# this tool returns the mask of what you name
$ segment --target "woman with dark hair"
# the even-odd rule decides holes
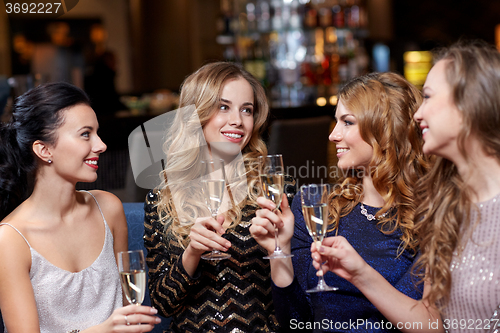
[[[157,311],[149,307],[131,305],[124,307],[116,260],[117,252],[127,250],[127,226],[121,202],[112,194],[101,191],[75,191],[76,182],[94,182],[97,176],[99,155],[107,149],[97,134],[98,124],[94,111],[90,108],[88,98],[83,91],[67,83],[51,83],[34,88],[17,99],[10,122],[0,126],[0,226],[0,307],[5,328],[11,333],[42,332],[149,332],[159,320],[154,315]]]
[[[435,327],[441,331],[462,332],[470,330],[493,330],[498,321],[500,270],[499,210],[500,182],[500,54],[494,47],[479,41],[457,43],[437,54],[437,61],[429,73],[423,88],[424,101],[414,118],[419,122],[424,141],[423,153],[436,155],[436,161],[429,173],[421,178],[417,188],[417,198],[418,208],[415,215],[416,227],[421,254],[416,262],[424,282],[424,299],[420,302],[409,299],[393,288],[364,262],[345,239],[338,237],[325,240],[324,245],[314,255],[316,268],[323,259],[330,263],[322,269],[330,270],[354,283],[392,322],[403,321],[423,323],[423,329],[429,331],[428,321],[435,321],[441,313],[442,321]]]
[[[185,79],[181,89],[179,109],[172,126],[174,130],[167,134],[164,149],[166,156],[166,167],[160,176],[163,181],[159,188],[149,193],[146,201],[145,244],[148,251],[149,281],[152,304],[165,316],[172,316],[171,332],[279,332],[272,299],[269,263],[263,259],[265,252],[249,233],[250,221],[258,207],[256,201],[258,194],[258,157],[268,154],[260,135],[269,112],[264,90],[258,81],[240,66],[232,63],[218,62],[205,65]],[[225,159],[226,183],[224,199],[217,219],[211,218],[199,180],[201,161],[205,159],[214,159],[217,154]],[[230,254],[230,258],[218,261],[202,260],[202,254],[213,249]]]
[[[424,158],[421,146],[422,135],[413,117],[422,100],[420,92],[400,75],[392,73],[373,73],[353,79],[340,90],[336,114],[337,123],[329,138],[337,146],[338,166],[342,176],[328,197],[328,209],[330,220],[327,236],[341,235],[349,239],[365,260],[397,289],[414,299],[421,299],[421,292],[414,286],[410,270],[417,249],[413,232],[413,222],[416,208],[413,188],[418,179],[425,174],[428,164]],[[339,289],[335,291],[306,294],[306,291],[317,284],[316,269],[312,266],[311,249],[312,240],[306,228],[300,199],[297,195],[290,209],[285,200],[281,206],[281,212],[273,213],[274,207],[270,201],[261,198],[257,201],[263,209],[258,211],[252,222],[251,233],[261,245],[271,252],[273,248],[274,225],[279,226],[280,242],[285,251],[291,251],[294,257],[290,259],[270,261],[273,284],[273,295],[280,324],[287,330],[303,328],[310,331],[361,332],[387,332],[393,330],[384,324],[388,320],[348,279],[327,273],[324,278],[327,284]]]

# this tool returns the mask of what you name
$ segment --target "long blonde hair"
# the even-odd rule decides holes
[[[450,161],[442,157],[437,157],[435,166],[419,181],[417,189],[417,199],[419,203],[415,218],[417,222],[416,228],[422,254],[416,262],[422,273],[430,283],[429,304],[436,304],[442,309],[448,304],[452,282],[450,266],[454,252],[460,253],[462,248],[470,237],[470,233],[466,233],[471,223],[471,209],[475,208],[471,201],[471,190],[458,172],[457,167]],[[468,162],[471,162],[465,150],[465,140],[472,135],[478,139],[487,154],[494,157],[500,162],[500,78],[500,53],[491,46],[479,41],[462,41],[440,51],[434,59],[445,61],[446,82],[450,85],[452,98],[462,117],[462,126],[457,140],[459,149]]]
[[[246,200],[238,205],[233,205],[225,214],[232,220],[230,228],[234,227],[240,223],[242,214],[242,208],[246,205],[257,207],[256,201],[258,194],[257,186],[258,176],[258,157],[267,154],[267,149],[261,138],[261,132],[270,112],[264,90],[258,81],[238,64],[226,62],[218,62],[205,65],[185,79],[181,88],[179,108],[195,105],[196,113],[178,112],[172,126],[176,131],[167,137],[163,149],[167,158],[167,167],[159,174],[162,181],[158,189],[159,193],[158,211],[160,219],[165,226],[171,226],[173,234],[184,247],[189,243],[188,235],[196,217],[206,216],[207,209],[200,191],[184,186],[188,182],[194,180],[199,174],[199,168],[204,142],[203,134],[199,130],[199,126],[203,127],[218,111],[217,107],[224,86],[228,81],[240,78],[245,79],[252,87],[254,94],[254,125],[251,137],[247,145],[242,150],[244,165],[248,182],[248,191]],[[170,194],[175,190],[175,196]]]
[[[371,175],[375,189],[381,194],[385,203],[377,214],[378,223],[382,232],[389,234],[398,229],[402,231],[400,251],[407,248],[416,249],[416,244],[413,229],[414,214],[416,209],[413,189],[418,179],[424,175],[428,167],[428,163],[422,151],[422,135],[417,123],[412,118],[422,101],[421,92],[401,76],[394,73],[373,73],[350,80],[339,92],[339,99],[348,110],[354,114],[358,122],[361,138],[373,148],[373,154],[367,170],[345,170],[333,192],[330,197],[330,215],[334,218],[330,230],[337,230],[340,218],[350,213],[363,197],[362,180],[363,173]]]

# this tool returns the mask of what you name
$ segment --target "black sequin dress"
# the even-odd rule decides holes
[[[354,285],[331,272],[325,273],[325,280],[328,285],[336,287],[340,290],[308,294],[304,291],[317,285],[316,271],[312,264],[310,248],[312,240],[305,226],[299,195],[293,200],[292,208],[295,218],[295,228],[292,243],[293,262],[295,278],[290,286],[281,289],[273,284],[273,294],[277,316],[284,332],[398,332],[388,321]],[[390,283],[406,295],[415,299],[421,299],[423,285],[415,286],[416,279],[411,272],[411,268],[415,257],[410,251],[405,251],[397,257],[401,234],[400,230],[388,235],[381,232],[376,220],[370,221],[362,214],[359,203],[350,214],[340,219],[338,235],[344,236],[365,261],[375,269]],[[369,214],[375,215],[379,209],[364,205]],[[335,232],[331,231],[326,236],[335,236]]]
[[[232,258],[217,261],[201,260],[193,277],[189,276],[183,267],[181,257],[184,250],[171,235],[168,228],[166,232],[163,224],[159,222],[157,210],[158,194],[151,191],[147,197],[145,207],[145,246],[148,252],[147,259],[149,270],[149,287],[152,304],[163,316],[172,317],[170,332],[280,332],[275,314],[272,293],[269,260],[262,259],[268,252],[256,242],[249,232],[250,222],[255,215],[256,207],[247,206],[243,210],[242,222],[234,229],[226,231],[223,237],[229,240],[232,245],[228,252]],[[288,196],[292,199],[295,190],[293,186],[288,186]]]

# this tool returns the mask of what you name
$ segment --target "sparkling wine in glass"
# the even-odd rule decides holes
[[[330,186],[327,184],[312,184],[310,185],[303,185],[300,190],[301,194],[302,208],[305,223],[309,233],[319,250],[328,226],[328,209],[327,200],[330,190]],[[338,288],[329,286],[325,283],[321,268],[317,286],[311,289],[307,290],[308,293],[337,290]]]
[[[225,178],[224,160],[217,160],[202,161],[202,175],[201,179],[202,189],[205,199],[205,201],[210,211],[213,218],[217,218],[218,211],[222,203],[225,187]],[[229,258],[231,255],[217,250],[213,250],[210,252],[201,256],[201,258],[208,260],[220,260]]]
[[[126,297],[130,304],[141,305],[144,299],[146,287],[146,275],[144,254],[142,250],[136,250],[132,251],[118,252],[118,266],[120,275],[121,285]]]
[[[259,173],[260,175],[260,180],[263,192],[265,198],[271,200],[278,207],[273,211],[275,212],[279,209],[283,195],[284,185],[284,169],[282,155],[270,155],[259,157],[260,169]],[[270,255],[263,258],[266,259],[276,259],[292,257],[294,255],[288,254],[283,252],[279,245],[278,230],[279,229],[275,228],[275,251]]]

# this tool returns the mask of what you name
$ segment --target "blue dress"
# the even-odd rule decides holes
[[[273,284],[273,296],[276,314],[283,330],[295,332],[299,331],[320,332],[391,332],[398,331],[366,298],[353,284],[331,272],[325,273],[325,280],[328,285],[340,288],[336,291],[322,292],[309,294],[304,291],[317,285],[316,269],[312,266],[312,260],[310,250],[312,240],[306,228],[301,207],[300,196],[296,196],[292,204],[292,211],[295,217],[295,228],[292,243],[293,263],[295,278],[291,285],[281,289]],[[390,283],[403,293],[415,299],[422,299],[422,283],[415,287],[417,279],[410,271],[415,257],[411,251],[404,251],[398,258],[397,254],[401,235],[399,230],[389,235],[383,234],[377,225],[377,220],[369,221],[361,212],[359,203],[350,214],[340,219],[338,235],[344,236],[365,261],[376,270]],[[375,215],[379,208],[365,206],[369,213]],[[330,231],[326,236],[335,236],[335,231]]]

